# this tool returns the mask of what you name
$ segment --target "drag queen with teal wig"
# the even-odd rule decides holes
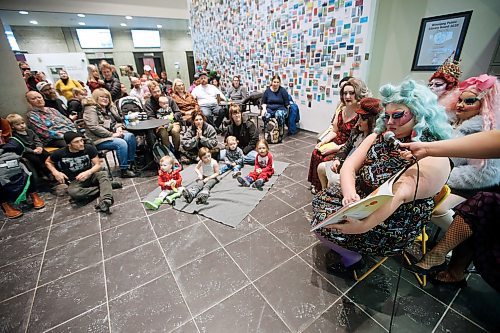
[[[438,105],[436,96],[425,86],[418,84],[410,79],[397,86],[387,84],[380,88],[384,110],[379,117],[374,133],[367,137],[355,151],[345,162],[341,170],[341,187],[331,187],[319,192],[313,201],[313,213],[312,226],[316,225],[345,205],[358,201],[365,197],[402,169],[408,168],[393,185],[394,198],[364,220],[348,218],[341,223],[316,230],[316,235],[330,250],[335,259],[330,264],[329,271],[340,272],[356,268],[360,262],[362,253],[385,256],[399,253],[410,245],[422,229],[422,225],[429,222],[434,205],[433,196],[438,193],[447,180],[451,167],[448,158],[427,157],[419,161],[419,168],[401,157],[399,151],[390,143],[384,141],[383,135],[387,130],[392,132],[400,142],[421,141],[432,141],[450,138],[452,130],[443,107]],[[418,172],[418,190],[414,199],[417,183]]]

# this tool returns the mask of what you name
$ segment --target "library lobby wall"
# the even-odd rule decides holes
[[[211,66],[219,69],[224,76],[223,80],[229,84],[232,75],[240,75],[250,91],[264,90],[274,73],[282,77],[282,84],[291,93],[301,112],[301,128],[317,132],[325,129],[333,114],[339,99],[338,83],[342,77],[349,75],[366,79],[370,61],[370,47],[376,1],[365,0],[341,1],[337,0],[304,2],[303,0],[277,1],[268,0],[258,1],[222,1],[214,5],[212,0],[192,0],[190,4],[191,25],[195,59],[208,59]]]
[[[192,44],[190,36],[184,31],[170,31],[160,30],[161,48],[134,48],[132,41],[130,30],[126,29],[110,29],[112,35],[114,47],[111,49],[81,49],[74,28],[60,27],[41,27],[19,26],[11,26],[12,30],[21,50],[36,54],[43,53],[54,53],[85,52],[88,59],[96,58],[96,53],[104,53],[105,57],[114,59],[115,65],[119,66],[130,64],[135,68],[135,64],[133,52],[162,52],[164,57],[165,65],[168,76],[172,79],[176,77],[177,71],[174,66],[174,62],[180,62],[180,67],[179,73],[182,79],[188,84],[189,78],[186,56],[186,51],[192,51]]]

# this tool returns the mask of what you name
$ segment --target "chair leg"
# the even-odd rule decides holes
[[[356,270],[353,271],[353,275],[355,280],[358,281],[358,282],[363,280],[374,271],[388,259],[388,257],[384,257],[369,269],[362,275],[359,277],[358,278]]]
[[[402,267],[400,264],[399,269],[398,278],[395,292],[393,305],[392,310],[390,323],[389,328],[389,333],[392,332],[392,328],[393,320],[396,310],[397,302],[397,298],[402,271]]]
[[[110,166],[108,161],[107,154],[103,154],[103,155],[106,165],[108,171],[108,175],[111,181],[112,179],[113,181],[113,175],[112,175]]]
[[[113,158],[115,165],[116,167],[118,164],[117,159],[116,152],[115,150],[110,151],[112,152]]]

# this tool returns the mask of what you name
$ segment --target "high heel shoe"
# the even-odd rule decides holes
[[[427,275],[434,272],[439,272],[445,270],[447,266],[447,262],[446,261],[441,264],[434,266],[431,267],[427,269],[421,267],[416,265],[416,264],[409,265],[405,267],[408,270],[414,273],[416,273],[420,275]]]

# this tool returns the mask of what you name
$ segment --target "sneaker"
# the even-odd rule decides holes
[[[131,170],[125,169],[127,170],[122,169],[120,175],[121,178],[132,178],[137,177],[137,174],[135,173]]]
[[[200,192],[197,196],[196,204],[206,204],[209,197],[209,194],[205,192]]]
[[[252,187],[259,189],[259,190],[262,189],[262,188],[264,184],[264,180],[260,179],[257,179],[252,185]]]
[[[239,171],[233,172],[232,177],[235,178],[239,177],[241,175],[241,171],[237,170]]]
[[[244,178],[240,176],[241,177],[237,177],[237,181],[243,186],[245,187],[249,187],[250,185],[250,183]]]
[[[117,181],[111,181],[112,190],[113,189],[119,189],[123,188],[123,187],[122,183],[121,183]]]
[[[184,189],[182,193],[182,195],[184,198],[186,202],[191,203],[193,199],[193,195],[192,194],[189,190],[185,189]]]
[[[112,204],[113,203],[109,200],[105,199],[100,202],[95,207],[96,210],[103,213],[110,214],[110,208]]]

